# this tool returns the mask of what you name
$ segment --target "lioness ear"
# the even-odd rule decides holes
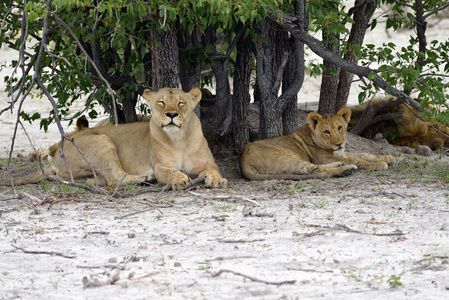
[[[142,94],[142,97],[148,101],[148,102],[151,101],[152,97],[157,93],[155,92],[154,92],[149,89],[145,89]]]
[[[194,88],[187,93],[192,96],[192,100],[193,100],[195,105],[201,100],[202,96],[201,90],[198,88],[196,87]]]
[[[78,118],[76,122],[76,126],[75,131],[81,131],[82,129],[89,128],[89,123],[87,119],[83,114],[82,116]]]
[[[350,108],[346,107],[344,107],[340,109],[337,114],[338,117],[342,117],[345,121],[347,123],[349,123],[351,115],[351,111]]]
[[[315,130],[318,123],[322,121],[322,117],[319,113],[315,112],[310,112],[307,118],[307,120],[309,125],[312,130]]]

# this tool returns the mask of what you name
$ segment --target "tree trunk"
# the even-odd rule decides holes
[[[270,39],[271,21],[265,18],[256,27],[256,33],[261,37],[256,41],[257,55],[257,72],[258,84],[260,95],[259,108],[260,106],[259,127],[259,139],[263,139],[271,137],[282,135],[282,125],[281,110],[277,101],[277,92],[274,94],[273,85],[274,80],[273,69],[274,55],[271,43],[267,44],[266,41]]]
[[[242,152],[244,147],[250,140],[250,129],[248,119],[248,108],[250,101],[250,96],[249,92],[250,84],[251,70],[252,44],[251,37],[247,36],[239,40],[236,45],[237,49],[236,60],[234,72],[233,91],[234,89],[233,98],[233,114],[232,131],[235,148],[238,153]],[[243,24],[239,23],[237,28],[241,28]]]
[[[305,71],[304,48],[304,43],[300,41],[292,36],[286,38],[285,44],[289,50],[289,61],[287,64],[283,78],[282,88],[284,93],[295,81],[299,81],[300,87],[302,86],[304,79]],[[283,130],[283,134],[287,135],[297,130],[298,124],[297,95],[294,95],[287,100],[286,106],[282,113]],[[305,20],[303,24],[304,30],[308,31],[308,21],[306,18],[307,14],[305,12],[305,5],[304,1],[299,1],[295,3],[294,14],[298,16],[301,20]]]
[[[138,94],[137,92],[130,92],[128,91],[129,94],[132,94],[132,96],[125,96],[123,99],[122,104],[125,122],[128,123],[137,122],[136,109],[137,100]]]
[[[338,111],[336,101],[337,97],[337,93],[339,74],[340,70],[332,61],[324,59],[323,64],[326,69],[322,75],[322,81],[321,85],[319,103],[318,112],[321,114],[334,114]],[[327,34],[323,31],[323,39],[326,48],[336,54],[339,54],[339,46],[338,48],[339,34]]]
[[[198,61],[198,56],[194,53],[196,53],[196,48],[201,46],[201,33],[199,25],[195,25],[191,35],[188,30],[188,25],[187,25],[183,36],[178,39],[178,43],[180,60],[180,80],[183,91],[189,91],[195,87],[200,87],[201,65],[201,61]],[[196,105],[194,112],[200,117],[200,105]]]
[[[164,31],[153,28],[151,31],[151,37],[157,42],[152,49],[152,80],[151,85],[153,90],[157,90],[166,87],[178,88],[179,62],[179,57],[178,46],[176,36],[176,26],[175,22],[168,22],[165,26],[169,27]]]
[[[337,90],[338,84],[339,73],[340,69],[331,61],[323,58],[323,64],[325,68],[322,74],[322,81],[321,85],[319,102],[318,111],[321,114],[333,114],[337,112],[336,107]],[[339,49],[340,38],[339,34],[328,32],[332,29],[324,28],[322,32],[322,37],[325,48],[334,53],[339,55],[340,47]],[[330,10],[338,10],[337,3],[331,2],[327,2]]]
[[[354,24],[352,24],[350,35],[348,39],[348,44],[347,51],[344,56],[344,59],[354,64],[357,60],[352,46],[361,46],[363,42],[369,23],[375,9],[375,5],[373,0],[366,1],[364,0],[356,0],[353,8],[349,11],[348,15],[350,15],[352,9],[354,12]],[[340,74],[337,92],[336,111],[345,106],[346,106],[352,83],[354,74],[343,69],[341,69]]]
[[[230,89],[228,65],[229,63],[229,58],[227,57],[218,56],[215,62],[214,74],[216,79],[216,99],[214,108],[215,112],[215,132],[221,136],[225,134],[231,124],[232,120],[232,102]]]

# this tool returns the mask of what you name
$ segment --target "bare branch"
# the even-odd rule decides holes
[[[433,15],[437,12],[445,9],[449,7],[449,2],[445,4],[446,5],[441,6],[429,11],[426,11],[426,14],[422,17],[425,19]]]
[[[51,12],[59,24],[63,26],[70,34],[77,44],[78,46],[85,55],[86,59],[91,63],[98,75],[105,84],[106,84],[108,92],[112,98],[112,102],[114,106],[115,120],[119,120],[116,114],[115,99],[114,93],[110,85],[110,84],[105,78],[99,68],[95,63],[91,57],[89,55],[73,31],[68,25],[68,24],[63,21],[55,12]]]
[[[207,272],[210,273],[212,277],[216,277],[222,274],[223,273],[229,273],[246,278],[250,280],[255,282],[259,282],[271,285],[278,285],[291,284],[295,284],[296,280],[276,281],[268,281],[256,278],[239,272],[226,269],[221,269],[217,272],[215,273]]]

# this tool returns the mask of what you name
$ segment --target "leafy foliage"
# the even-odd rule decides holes
[[[158,45],[151,33],[155,31],[160,33],[169,30],[168,24],[177,23],[178,38],[183,38],[186,32],[191,34],[196,26],[200,27],[202,36],[208,28],[214,28],[216,32],[224,34],[225,39],[217,42],[226,44],[235,34],[238,21],[248,26],[247,32],[254,32],[254,25],[272,12],[292,11],[294,0],[185,0],[181,1],[93,0],[80,1],[76,0],[30,0],[1,2],[0,11],[4,17],[0,33],[0,46],[4,45],[21,51],[25,55],[12,63],[12,67],[22,70],[25,76],[5,76],[9,92],[18,91],[25,94],[32,89],[32,69],[35,65],[44,32],[47,36],[46,52],[38,68],[40,79],[57,102],[58,113],[65,118],[74,118],[82,113],[69,110],[73,103],[83,101],[90,117],[94,118],[99,113],[93,109],[99,104],[110,114],[115,103],[119,109],[140,90],[148,86],[152,74],[147,59]],[[449,71],[449,41],[431,41],[427,44],[423,43],[419,30],[426,19],[448,6],[445,0],[422,1],[422,8],[414,1],[377,0],[372,2],[377,13],[371,22],[369,31],[384,23],[387,29],[399,30],[404,28],[415,29],[416,34],[410,36],[409,45],[399,49],[394,42],[379,46],[371,45],[355,46],[348,43],[351,25],[355,23],[353,16],[353,7],[346,7],[349,2],[340,0],[315,0],[306,2],[310,21],[310,29],[314,32],[324,32],[328,35],[339,35],[340,39],[331,40],[340,51],[341,58],[348,50],[353,50],[360,65],[374,68],[368,79],[373,79],[377,76],[399,89],[416,94],[423,108],[432,104],[435,113],[444,111],[449,97],[447,75]],[[197,59],[205,70],[213,68],[215,55],[210,46],[192,45],[185,48],[181,57],[188,65]],[[358,100],[363,101],[376,93],[380,88],[372,81],[368,81],[363,87]],[[317,76],[327,69],[320,63],[310,65],[311,75]],[[48,116],[42,116],[41,127],[46,129],[55,117],[52,110]],[[41,116],[21,114],[25,120],[33,121]],[[210,75],[204,75],[201,82],[205,86],[211,83]],[[111,84],[115,97],[108,90],[105,80]],[[449,114],[443,113],[440,117],[444,121],[449,121]],[[47,15],[49,21],[48,30],[43,31]],[[39,90],[33,94],[40,97],[44,94]],[[95,61],[99,70],[95,69],[91,61]],[[381,7],[389,10],[384,13]],[[32,36],[31,42],[26,40]]]

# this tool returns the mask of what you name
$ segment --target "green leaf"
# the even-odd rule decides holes
[[[373,71],[371,71],[368,76],[368,79],[371,80],[375,79],[377,76],[377,74]]]
[[[373,31],[375,28],[377,24],[377,19],[373,19],[372,22],[370,30]]]

